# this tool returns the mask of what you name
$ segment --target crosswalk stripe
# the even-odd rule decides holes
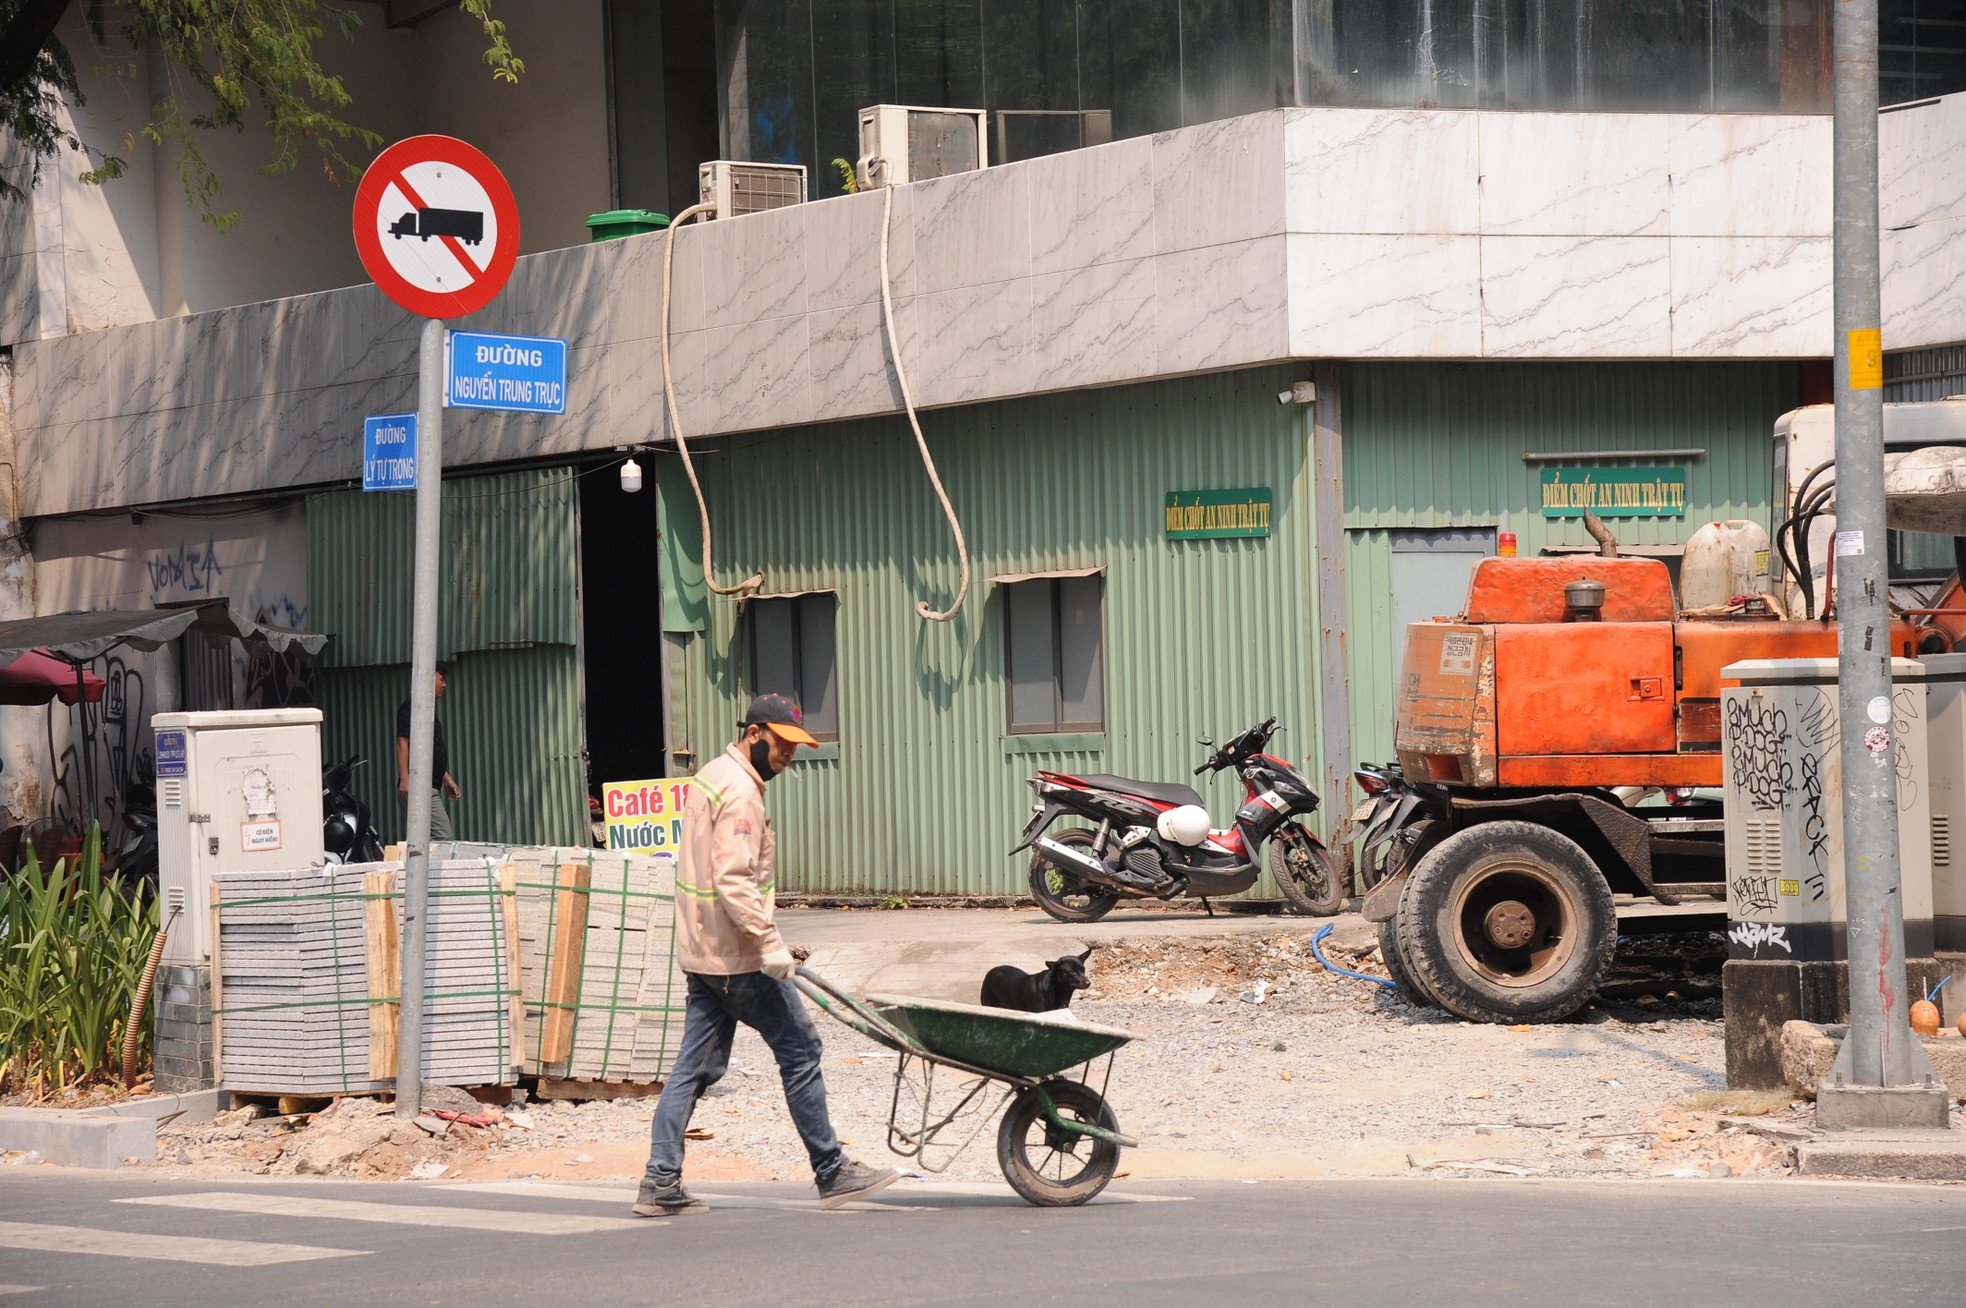
[[[441,1184],[443,1191],[503,1195],[521,1195],[626,1205],[634,1202],[634,1190],[523,1180]],[[879,1203],[883,1197],[925,1199],[966,1197],[1011,1198],[1015,1196],[1006,1183],[942,1180],[917,1183],[906,1179],[866,1202]],[[701,1191],[704,1200],[725,1208],[821,1212],[816,1199],[728,1195]],[[1104,1193],[1090,1202],[1097,1204],[1184,1202],[1190,1197],[1125,1192],[1118,1194]],[[923,1210],[924,1205],[910,1203],[909,1208]]]
[[[48,1252],[75,1253],[241,1267],[257,1266],[368,1254],[364,1251],[286,1244],[238,1241],[173,1235],[158,1235],[0,1221],[0,1247]],[[24,1293],[36,1287],[0,1286],[0,1293]]]
[[[636,1191],[541,1182],[512,1181],[508,1182],[456,1183],[441,1186],[446,1191],[576,1200],[625,1207],[635,1202]],[[802,1212],[820,1212],[817,1197],[799,1199],[750,1195],[744,1196],[692,1190],[715,1209]],[[926,1205],[909,1204],[907,1211],[935,1211]],[[913,1189],[905,1191],[889,1190],[888,1194],[918,1194]]]
[[[646,1219],[617,1218],[405,1204],[390,1204],[258,1193],[212,1192],[123,1198],[115,1202],[252,1214],[547,1235],[576,1235],[650,1226]]]

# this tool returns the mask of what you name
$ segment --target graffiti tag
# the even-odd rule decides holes
[[[1734,699],[1727,704],[1727,726],[1732,762],[1732,781],[1735,788],[1747,796],[1752,809],[1767,811],[1780,809],[1793,781],[1793,768],[1786,756],[1785,746],[1790,738],[1787,714],[1757,699]]]
[[[1730,940],[1748,949],[1758,949],[1764,946],[1778,947],[1785,952],[1792,953],[1792,948],[1786,938],[1786,926],[1765,923],[1736,923],[1729,932]]]
[[[1735,910],[1743,915],[1764,916],[1773,913],[1777,905],[1774,889],[1775,878],[1768,876],[1742,875],[1734,878],[1731,886]]]

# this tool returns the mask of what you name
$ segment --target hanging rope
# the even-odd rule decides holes
[[[711,527],[706,503],[681,426],[676,403],[670,356],[670,314],[674,251],[680,228],[686,223],[716,209],[713,204],[698,204],[685,209],[671,224],[666,235],[663,267],[660,348],[664,395],[670,431],[674,438],[699,509],[701,525],[704,579],[709,589],[719,595],[743,595],[761,588],[765,582],[761,571],[731,587],[720,586],[714,581]]]
[[[899,346],[894,314],[889,267],[889,247],[893,186],[882,186],[884,201],[880,253],[881,292],[887,341],[906,412],[924,465],[955,539],[961,567],[961,575],[956,599],[946,611],[936,611],[925,601],[917,601],[916,611],[924,620],[942,622],[951,620],[962,607],[971,579],[971,566],[962,529],[933,461],[917,416]]]

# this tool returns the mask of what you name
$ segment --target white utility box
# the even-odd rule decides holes
[[[1722,672],[1725,833],[1730,959],[1837,962],[1847,958],[1847,896],[1844,876],[1842,735],[1854,730],[1875,750],[1890,749],[1897,780],[1898,826],[1906,948],[1910,958],[1931,955],[1934,911],[1934,846],[1950,842],[1937,813],[1929,758],[1926,667],[1909,659],[1892,659],[1892,695],[1855,724],[1840,722],[1836,659],[1749,660],[1728,665]]]
[[[1934,950],[1951,952],[1966,951],[1966,866],[1955,860],[1955,824],[1966,830],[1966,654],[1923,655],[1919,660],[1927,669],[1928,719],[1933,839],[1932,872]],[[1955,997],[1941,1007],[1950,1014],[1961,1001]]]
[[[186,965],[206,964],[211,956],[210,883],[217,872],[293,870],[323,863],[321,712],[311,707],[254,711],[165,713],[153,717],[159,835],[159,862],[162,920],[172,921],[164,961]]]

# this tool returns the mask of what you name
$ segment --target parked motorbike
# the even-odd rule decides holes
[[[147,883],[154,891],[159,875],[158,849],[159,831],[155,789],[150,783],[138,780],[131,783],[126,792],[120,817],[121,829],[111,856],[115,869],[126,881]]]
[[[1413,785],[1396,762],[1382,765],[1361,764],[1352,775],[1364,797],[1341,829],[1338,842],[1344,847],[1349,876],[1364,899],[1363,911],[1368,920],[1377,922],[1380,959],[1402,995],[1418,1006],[1435,1003],[1404,951],[1394,914],[1402,882],[1395,879],[1441,835],[1436,817],[1444,801],[1438,787]]]
[[[356,754],[326,769],[323,783],[323,844],[326,861],[331,864],[381,862],[385,853],[368,807],[352,790],[352,774],[367,761]]]
[[[1195,769],[1195,776],[1235,768],[1247,793],[1230,829],[1214,829],[1200,794],[1187,784],[1146,782],[1105,774],[1077,775],[1043,771],[1028,781],[1038,801],[1014,855],[1031,848],[1030,884],[1034,898],[1049,916],[1068,923],[1097,921],[1123,898],[1198,898],[1203,901],[1246,891],[1258,878],[1266,840],[1271,873],[1293,908],[1320,916],[1337,912],[1346,893],[1329,852],[1299,819],[1316,811],[1320,802],[1307,780],[1288,762],[1264,751],[1279,728],[1273,716],[1234,737]],[[1067,816],[1098,823],[1095,829],[1073,826],[1051,833],[1052,824]],[[1207,748],[1215,743],[1204,735],[1197,742]]]

